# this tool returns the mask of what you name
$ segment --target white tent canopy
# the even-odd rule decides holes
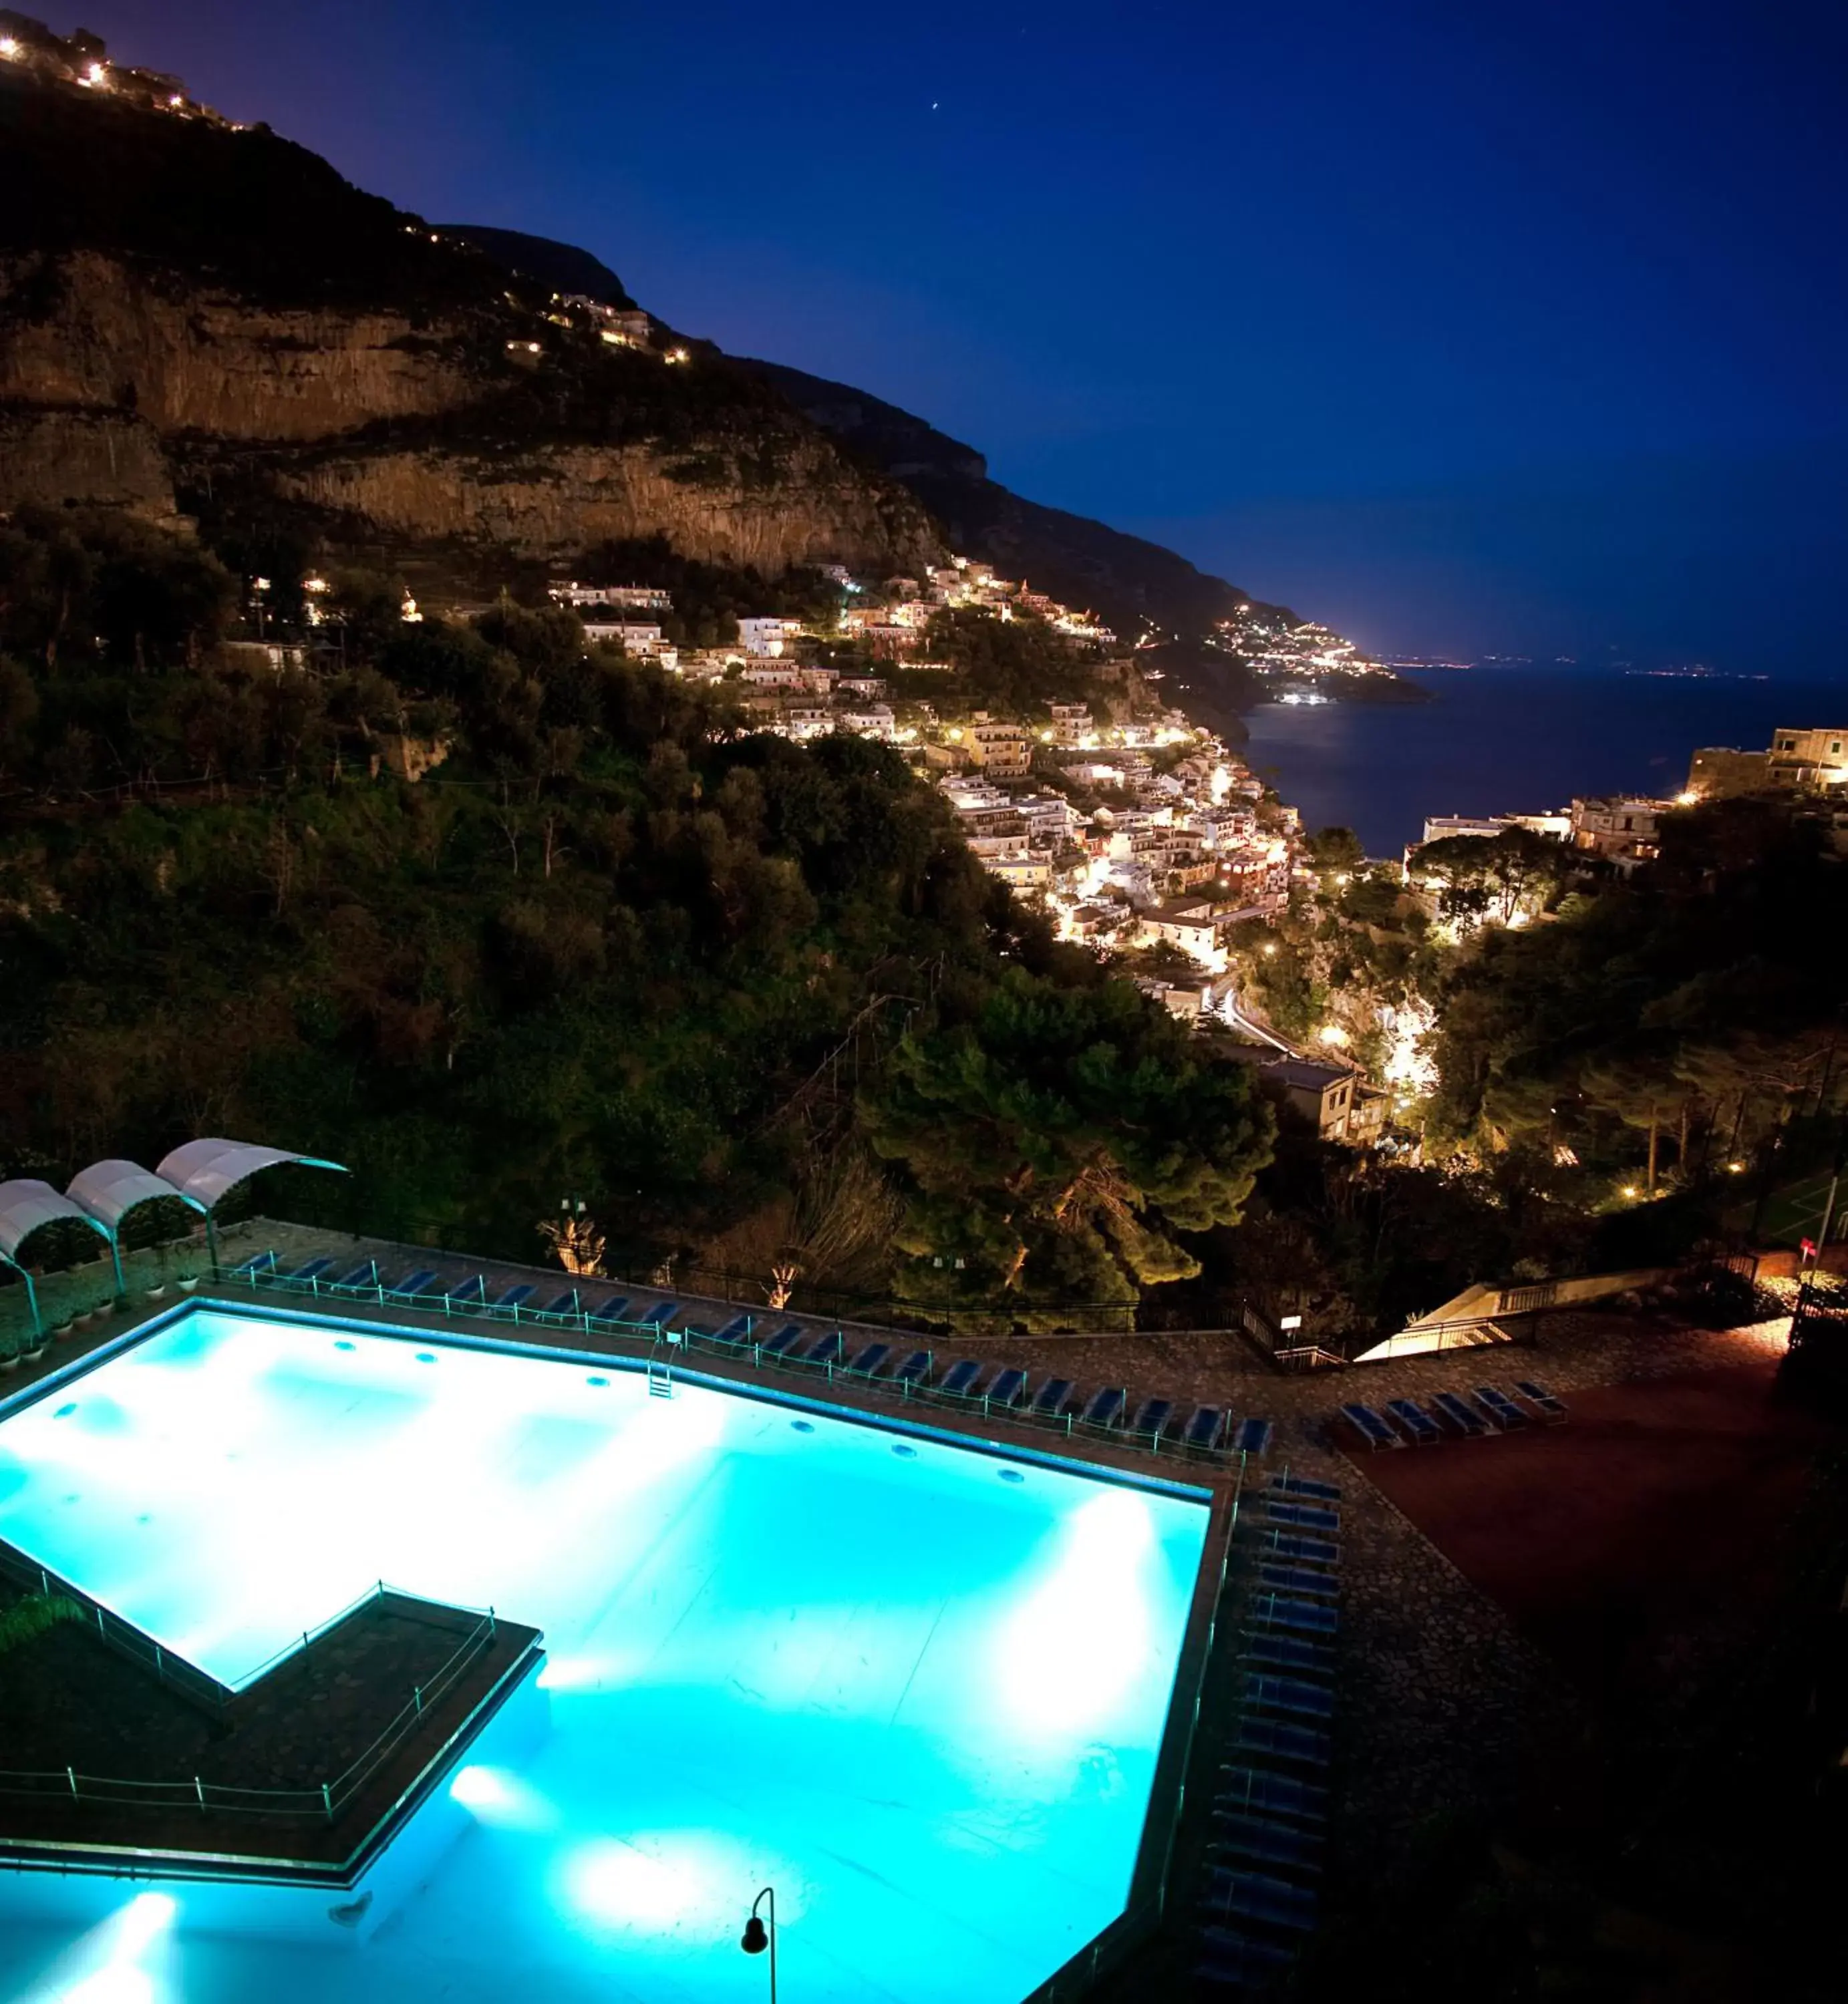
[[[89,1165],[72,1180],[66,1193],[100,1223],[113,1238],[124,1219],[132,1210],[149,1200],[177,1199],[202,1212],[205,1207],[156,1174],[125,1158],[109,1158]]]
[[[33,1179],[18,1179],[0,1182],[0,1257],[12,1261],[26,1238],[43,1226],[60,1220],[73,1220],[107,1237],[107,1230],[96,1217],[44,1181]]]
[[[233,1188],[262,1168],[290,1162],[345,1173],[343,1165],[292,1151],[215,1137],[195,1140],[171,1151],[160,1163],[156,1174],[188,1199],[209,1211]]]

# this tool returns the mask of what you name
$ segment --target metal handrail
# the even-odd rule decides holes
[[[189,1807],[282,1817],[317,1817],[331,1822],[394,1752],[430,1705],[447,1696],[469,1663],[477,1659],[498,1635],[496,1613],[493,1608],[478,1612],[478,1620],[430,1680],[413,1687],[412,1696],[366,1747],[336,1776],[314,1786],[285,1789],[254,1789],[194,1777],[189,1782],[79,1775],[72,1766],[60,1771],[0,1771],[0,1793],[29,1796],[56,1795],[120,1805],[156,1808]],[[319,1636],[360,1607],[395,1590],[380,1584],[311,1634]],[[270,1661],[272,1665],[301,1652],[293,1645]]]

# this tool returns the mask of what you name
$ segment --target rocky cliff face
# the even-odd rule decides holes
[[[0,260],[0,400],[18,405],[131,411],[163,434],[195,432],[236,440],[310,440],[355,429],[371,422],[455,410],[480,392],[465,357],[483,335],[455,320],[419,326],[405,313],[263,307],[212,286],[191,284],[116,258],[82,253]]]
[[[314,509],[317,528],[335,545],[489,545],[522,557],[563,558],[603,539],[665,534],[683,555],[778,570],[791,563],[836,561],[885,573],[912,572],[941,555],[943,539],[924,507],[896,482],[843,453],[826,433],[749,373],[710,354],[682,367],[601,344],[594,328],[559,326],[549,289],[342,182],[324,162],[261,129],[249,132],[99,100],[30,77],[0,74],[0,184],[24,193],[0,205],[0,506],[109,504],[172,519],[178,496],[230,467],[246,491]]]
[[[888,572],[913,569],[938,558],[941,538],[916,505],[859,477],[820,440],[804,440],[784,457],[777,482],[767,489],[735,450],[704,453],[690,475],[686,457],[643,445],[554,444],[508,463],[496,455],[450,447],[385,448],[277,461],[270,476],[275,492],[394,536],[494,543],[527,556],[562,556],[594,542],[663,535],[681,552],[774,573],[790,566],[834,561]]]
[[[43,408],[10,410],[0,406],[0,512],[33,503],[119,508],[156,521],[177,522],[177,511],[170,475],[158,436],[146,422],[116,411]]]

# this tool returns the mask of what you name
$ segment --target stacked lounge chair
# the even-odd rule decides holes
[[[1472,1395],[1478,1406],[1504,1431],[1512,1431],[1530,1424],[1529,1415],[1507,1393],[1495,1385],[1485,1385],[1475,1387]]]
[[[1371,1406],[1360,1402],[1349,1402],[1341,1406],[1340,1413],[1369,1450],[1398,1448],[1403,1445],[1402,1438]]]
[[[1430,1402],[1440,1418],[1452,1426],[1461,1437],[1466,1438],[1482,1438],[1500,1431],[1454,1391],[1445,1390],[1433,1394]]]
[[[1340,1491],[1336,1484],[1285,1468],[1275,1472],[1237,1519],[1233,1591],[1242,1681],[1240,1711],[1219,1778],[1201,1905],[1205,1914],[1195,1975],[1207,1985],[1243,1989],[1270,1981],[1314,1922],[1328,1795],[1336,1657],[1332,1643],[1338,1627]],[[1293,1520],[1311,1512],[1319,1521],[1310,1525]]]
[[[1442,1432],[1437,1424],[1415,1400],[1405,1396],[1387,1401],[1387,1411],[1404,1430],[1414,1446],[1436,1445],[1442,1441]]]
[[[1515,1389],[1534,1409],[1543,1424],[1562,1424],[1568,1417],[1565,1403],[1534,1380],[1517,1381]]]

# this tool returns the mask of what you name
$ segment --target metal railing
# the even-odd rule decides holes
[[[71,1765],[58,1771],[0,1770],[0,1794],[165,1810],[198,1810],[331,1822],[336,1820],[418,1727],[425,1713],[450,1695],[469,1667],[491,1648],[499,1635],[496,1613],[491,1610],[459,1611],[476,1617],[456,1648],[430,1678],[413,1686],[410,1696],[371,1743],[338,1774],[318,1784],[293,1789],[252,1789],[193,1778],[176,1781],[95,1776],[79,1773]],[[265,1675],[363,1606],[388,1596],[431,1606],[380,1584],[331,1621],[303,1635],[302,1645],[291,1645],[257,1673]],[[235,1694],[218,1685],[227,1701]],[[180,1661],[167,1652],[169,1666]]]
[[[663,1343],[689,1353],[748,1364],[755,1370],[805,1374],[832,1386],[837,1381],[898,1396],[901,1403],[1001,1418],[1072,1438],[1107,1442],[1180,1463],[1219,1468],[1243,1465],[1245,1456],[1226,1449],[1205,1448],[1185,1442],[1178,1428],[1152,1435],[1120,1423],[1107,1425],[1087,1422],[1080,1413],[1040,1414],[1026,1403],[998,1403],[984,1391],[966,1395],[945,1392],[937,1386],[853,1371],[848,1359],[823,1361],[769,1351],[753,1335],[758,1317],[743,1311],[748,1332],[735,1341],[722,1342],[702,1330],[669,1328],[657,1319],[594,1316],[585,1309],[547,1311],[483,1300],[479,1293],[402,1293],[377,1281],[356,1284],[327,1284],[323,1276],[302,1277],[247,1261],[223,1277],[262,1291],[293,1292],[337,1305],[416,1310],[465,1323],[481,1321],[635,1343],[651,1348]]]
[[[82,1622],[110,1650],[152,1671],[162,1684],[217,1716],[233,1694],[231,1690],[198,1666],[167,1649],[143,1631],[125,1621],[65,1577],[55,1573],[3,1541],[0,1541],[0,1573],[30,1592],[68,1599],[82,1611]]]

